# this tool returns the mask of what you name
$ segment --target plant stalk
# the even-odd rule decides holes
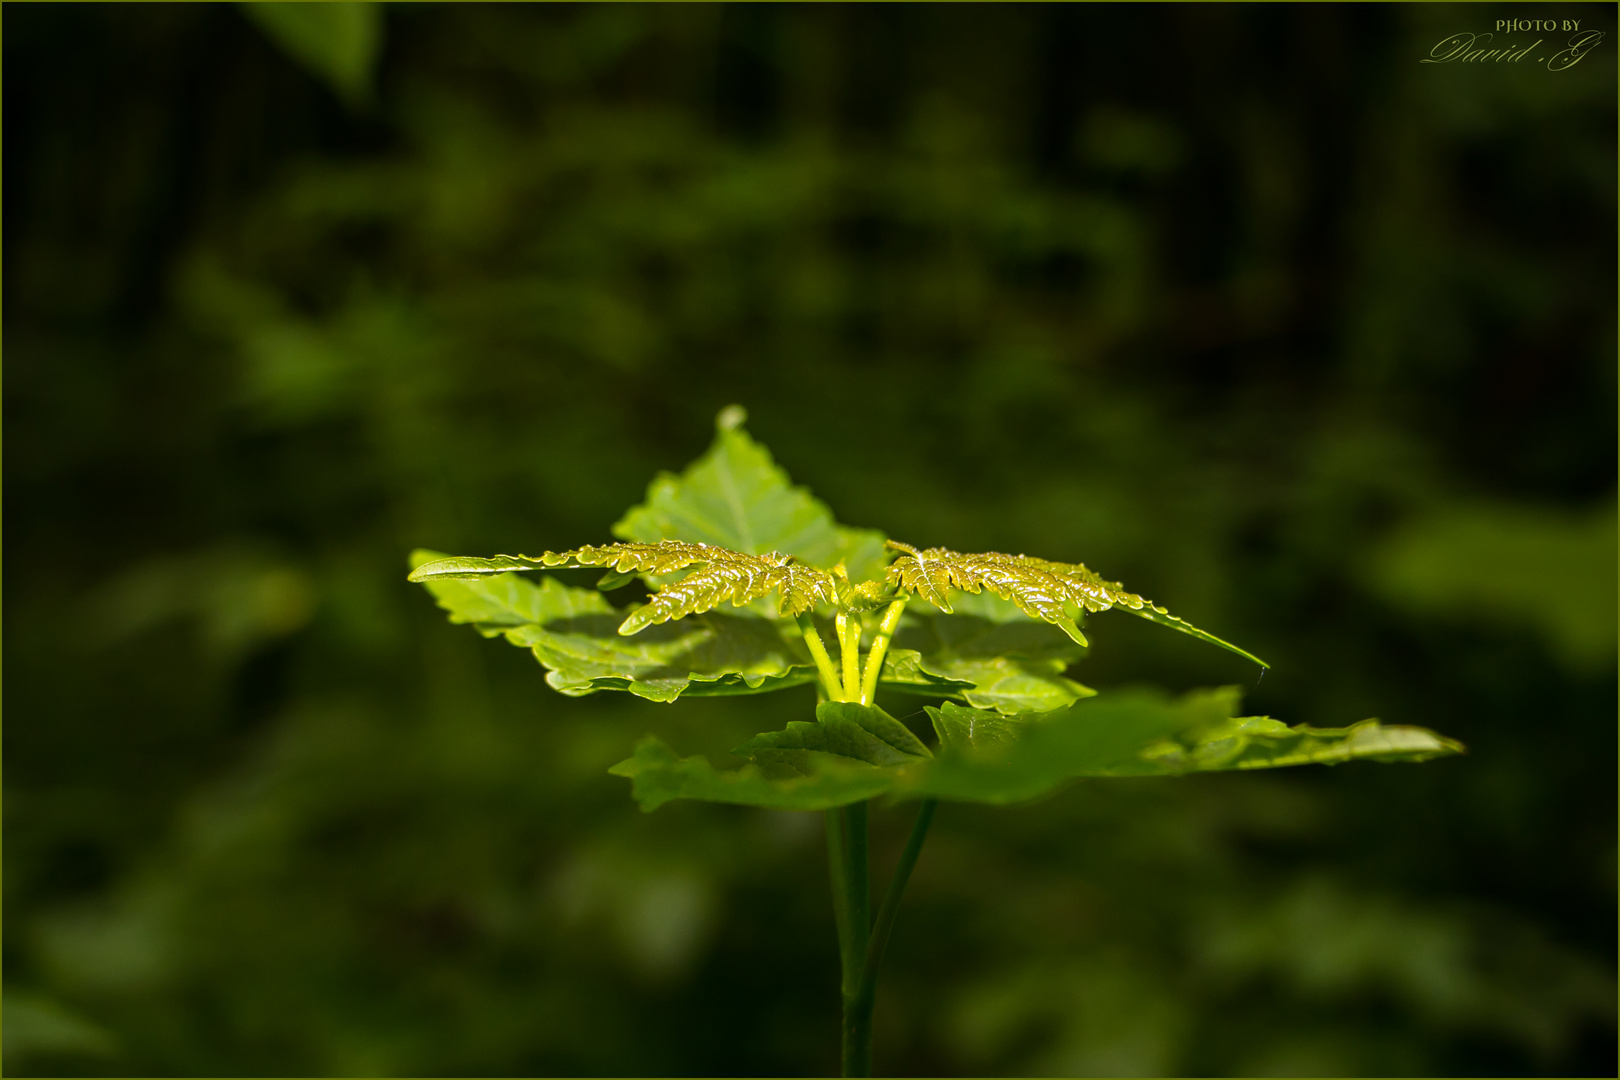
[[[853,951],[849,916],[843,812],[842,807],[824,811],[826,821],[829,870],[832,889],[835,921],[839,945],[841,972],[848,972],[860,962],[859,956]]]
[[[826,648],[809,612],[804,612],[794,617],[819,672],[830,701],[846,701],[844,689]]]
[[[927,799],[921,803],[912,829],[859,960],[859,977],[853,980],[849,978],[850,964],[845,965],[842,1061],[843,1075],[847,1077],[867,1077],[871,1075],[871,1051],[872,1023],[878,974],[896,919],[901,898],[917,861],[937,805],[937,800]],[[865,804],[856,804],[860,809],[860,825],[864,840]]]
[[[883,615],[866,663],[865,672],[860,684],[860,704],[873,705],[876,687],[880,677],[887,649],[905,608],[908,597],[903,597],[889,604]]]
[[[860,650],[860,642],[862,631],[860,616],[839,611],[836,617],[836,623],[842,659],[842,684],[847,693],[856,693],[861,685]]]
[[[864,959],[862,977],[856,1001],[870,1015],[874,1003],[878,974],[896,918],[901,898],[917,861],[937,805],[937,799],[925,799],[921,803],[910,834],[879,910]]]
[[[844,1076],[855,1077],[871,1076],[871,1007],[859,1008],[871,930],[868,848],[868,808],[866,802],[856,802],[843,809],[845,870],[845,900],[850,941],[842,972],[843,1021],[842,1044],[842,1071]]]

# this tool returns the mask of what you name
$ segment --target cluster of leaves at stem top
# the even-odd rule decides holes
[[[647,811],[679,797],[792,809],[825,809],[881,795],[1007,802],[1035,797],[1074,777],[1162,775],[1354,760],[1415,761],[1463,751],[1461,745],[1424,729],[1365,721],[1346,728],[1319,729],[1238,715],[1235,689],[1200,692],[1175,700],[1145,691],[1101,696],[1063,674],[1089,647],[1080,626],[1086,615],[1117,609],[1199,638],[1265,666],[1259,658],[1192,625],[1080,564],[996,553],[963,554],[937,547],[924,549],[836,523],[827,507],[790,480],[743,428],[744,412],[734,405],[720,414],[712,448],[680,475],[661,474],[612,530],[619,542],[530,556],[450,557],[425,549],[413,553],[410,580],[423,583],[455,621],[532,650],[555,690],[575,696],[613,688],[660,702],[686,695],[754,694],[820,681],[824,695],[814,720],[760,735],[735,751],[750,761],[741,770],[717,771],[703,757],[683,757],[651,736],[611,772],[631,778],[635,797]],[[874,689],[928,696],[942,703],[927,709],[938,742],[932,748],[871,701]],[[536,584],[513,570],[605,568],[595,588],[579,588],[548,577]],[[640,580],[650,592],[644,601],[620,609],[605,594]],[[841,679],[823,639],[841,649],[844,675]]]

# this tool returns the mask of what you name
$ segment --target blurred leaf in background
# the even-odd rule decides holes
[[[816,817],[677,802],[644,816],[608,768],[648,734],[728,768],[727,750],[807,714],[811,690],[660,705],[620,695],[558,696],[524,650],[487,648],[402,581],[405,551],[563,550],[600,539],[654,476],[698,457],[720,407],[740,401],[777,460],[845,519],[926,545],[1080,560],[1274,664],[1257,686],[1248,662],[1128,618],[1088,623],[1091,650],[1056,677],[1101,691],[1244,684],[1245,710],[1335,728],[1372,716],[1455,735],[1471,754],[1413,771],[1354,765],[1315,773],[1084,782],[1029,807],[942,806],[887,961],[875,1056],[891,1074],[1615,1075],[1615,112],[1613,49],[1566,69],[1418,65],[1440,38],[1502,17],[1484,5],[152,5],[17,5],[7,11],[5,740],[6,1071],[13,1075],[825,1075],[835,1070],[837,959]],[[892,865],[905,816],[874,813],[874,859]],[[920,731],[927,700],[879,691],[879,705]],[[1612,32],[1613,8],[1578,3],[1558,13]]]
[[[1601,670],[1613,659],[1617,645],[1613,599],[1620,591],[1617,509],[1612,501],[1582,512],[1548,510],[1522,504],[1482,504],[1432,508],[1386,537],[1369,558],[1370,583],[1393,603],[1425,616],[1464,619],[1502,627],[1532,626],[1555,656],[1577,670]]]
[[[358,109],[370,106],[375,96],[374,77],[382,40],[382,9],[380,3],[343,0],[319,3],[250,1],[237,6],[293,59],[327,82],[349,108]]]

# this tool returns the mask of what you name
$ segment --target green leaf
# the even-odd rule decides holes
[[[1010,603],[990,597],[991,604],[1004,605],[1010,612],[990,610],[984,599],[967,594],[963,599],[978,601],[974,606],[997,617],[998,621],[977,614],[909,613],[885,662],[882,685],[891,690],[934,696],[960,697],[971,705],[1007,713],[1047,711],[1093,695],[1095,691],[1062,675],[1063,671],[1086,651],[1055,627],[1026,617]],[[948,687],[965,682],[967,687]]]
[[[883,579],[889,560],[889,554],[884,533],[877,530],[838,525],[834,528],[837,536],[837,546],[832,557],[834,566],[842,562],[852,582],[879,581]]]
[[[823,703],[818,706],[816,723],[791,722],[786,730],[759,735],[732,752],[749,757],[751,763],[736,771],[718,771],[703,757],[678,758],[669,747],[651,736],[639,743],[632,757],[610,768],[611,774],[632,778],[634,796],[647,812],[674,798],[693,798],[784,809],[826,809],[870,798],[891,789],[898,769],[931,759],[930,751],[909,729],[879,708],[850,703]]]
[[[1022,732],[1027,721],[1016,716],[1009,716],[976,708],[964,708],[949,705],[928,711],[941,747],[957,749],[992,746],[1015,741]]]
[[[905,693],[943,697],[959,697],[976,686],[971,681],[954,679],[932,673],[923,667],[921,655],[916,650],[891,647],[885,655],[880,684],[883,688]]]
[[[332,87],[347,106],[358,108],[369,104],[374,93],[373,80],[382,37],[382,11],[379,3],[333,1],[323,3],[241,2],[238,8],[289,56]]]
[[[462,556],[434,558],[415,566],[407,580],[416,584],[437,580],[475,580],[515,571],[526,571],[545,567],[544,557],[498,555],[491,558]],[[418,553],[413,552],[413,561]]]
[[[1194,693],[1173,702],[1150,692],[1114,695],[1048,713],[1007,716],[950,704],[929,711],[942,745],[936,768],[911,777],[913,784],[904,791],[999,802],[1038,796],[1070,777],[1168,776],[1188,773],[1339,763],[1349,761],[1414,762],[1465,752],[1461,744],[1419,727],[1385,726],[1372,719],[1339,730],[1287,725],[1267,717],[1234,717],[1239,692],[1230,688]]]
[[[951,678],[972,682],[975,688],[962,694],[970,706],[992,709],[1005,714],[1052,710],[1096,694],[1095,690],[1063,676],[1061,663],[1024,660],[1006,657],[986,660],[960,659],[937,667],[938,672]]]
[[[791,722],[784,731],[761,734],[732,752],[747,757],[761,767],[767,777],[811,775],[819,758],[829,755],[878,767],[902,766],[932,757],[931,752],[909,729],[879,708],[852,703],[824,702],[817,706],[815,723]]]
[[[804,488],[794,486],[764,447],[754,441],[741,426],[747,414],[733,405],[719,415],[715,440],[710,449],[678,476],[662,472],[648,487],[645,502],[630,509],[612,529],[616,537],[649,544],[665,539],[705,543],[750,554],[786,553],[816,567],[829,568],[842,561],[856,582],[881,575],[885,558],[881,532],[837,526],[829,509]]]
[[[1462,752],[1461,745],[1420,728],[1386,727],[1371,719],[1344,729],[1290,728],[1266,717],[1233,717],[1240,698],[1236,688],[1197,691],[1174,700],[1153,691],[1131,691],[1083,700],[1056,710],[1010,715],[952,704],[927,709],[941,744],[933,756],[904,726],[877,708],[840,703],[818,706],[818,723],[792,723],[786,730],[760,735],[735,751],[752,759],[737,772],[717,772],[703,758],[678,758],[659,742],[643,742],[634,757],[611,771],[636,779],[635,794],[646,810],[674,798],[696,798],[784,808],[819,809],[885,794],[901,799],[929,797],[1004,804],[1040,797],[1077,778],[1178,775],[1186,772],[1265,768],[1356,760],[1403,762]]]
[[[546,682],[564,694],[578,696],[601,690],[625,690],[649,700],[668,702],[682,695],[713,696],[769,692],[815,681],[816,668],[799,662],[789,643],[777,630],[780,624],[750,616],[734,616],[708,612],[680,624],[657,627],[629,639],[617,633],[617,614],[606,619],[585,619],[519,627],[505,633],[511,643],[530,647],[537,659],[550,670]]]
[[[485,637],[493,637],[519,626],[578,619],[587,616],[615,617],[618,611],[597,591],[570,587],[548,577],[537,583],[509,573],[496,573],[494,577],[470,572],[421,575],[422,571],[452,563],[496,561],[442,557],[439,553],[420,548],[411,554],[411,562],[417,567],[410,579],[422,582],[447,612],[452,623],[473,624]]]
[[[776,590],[780,593],[777,614],[796,615],[813,607],[818,600],[828,603],[837,601],[833,577],[824,571],[797,562],[795,557],[774,552],[756,556],[702,543],[666,540],[655,543],[619,543],[597,546],[587,545],[567,552],[485,558],[463,557],[445,558],[417,566],[407,579],[414,582],[475,579],[515,570],[569,567],[611,567],[597,587],[615,587],[626,574],[641,572],[660,576],[698,564],[700,569],[661,586],[647,603],[630,613],[617,632],[630,636],[649,626],[711,610],[727,600],[739,608]]]
[[[1387,762],[1417,762],[1467,752],[1461,743],[1419,727],[1384,725],[1376,719],[1363,720],[1348,727],[1327,729],[1288,725],[1267,717],[1235,718],[1183,738],[1165,740],[1145,751],[1141,762],[1132,764],[1115,775],[1178,775],[1189,772],[1237,770],[1311,764],[1338,764],[1359,759]]]
[[[833,580],[825,571],[796,562],[793,556],[773,552],[763,555],[752,555],[704,545],[697,549],[706,559],[703,568],[677,581],[660,587],[645,605],[633,612],[618,632],[632,635],[647,626],[706,611],[729,599],[734,606],[742,606],[774,590],[779,591],[778,615],[795,615],[813,608],[816,602],[834,603],[836,597]],[[664,541],[654,547],[698,547],[678,541]],[[622,559],[614,568],[621,572],[631,569]]]
[[[790,810],[824,810],[879,796],[893,785],[892,771],[836,755],[824,754],[807,760],[808,773],[768,779],[759,766],[751,764],[737,770],[719,771],[700,756],[680,758],[662,741],[650,736],[638,743],[631,757],[609,768],[609,773],[632,780],[632,795],[647,813],[669,801],[684,798]]]
[[[992,712],[949,704],[927,710],[941,739],[941,751],[925,770],[914,770],[897,780],[896,794],[1003,803],[1021,801],[1047,794],[1070,779],[1086,776],[1106,776],[1134,764],[1144,751],[1177,732],[1211,725],[1231,716],[1239,697],[1234,689],[1192,693],[1175,702],[1156,692],[1132,691],[1092,698],[1056,710],[1008,717]]]
[[[528,648],[548,670],[547,683],[564,694],[577,696],[603,690],[625,690],[652,701],[672,701],[683,695],[706,696],[760,693],[813,682],[817,672],[799,652],[800,644],[784,634],[784,624],[751,616],[708,614],[694,616],[678,625],[658,626],[629,639],[617,633],[626,613],[612,606],[598,590],[569,587],[550,577],[536,583],[511,573],[487,578],[431,578],[423,582],[454,622],[470,624],[486,637],[503,636],[513,644]],[[437,552],[413,552],[413,563],[431,564]]]
[[[949,594],[958,590],[973,594],[986,590],[1017,605],[1026,614],[1057,626],[1082,646],[1088,643],[1076,624],[1081,612],[1098,612],[1116,608],[1172,628],[1250,659],[1264,668],[1270,666],[1251,653],[1203,631],[1137,595],[1125,591],[1120,583],[1108,582],[1082,564],[1068,564],[1021,555],[1014,556],[996,552],[965,554],[938,547],[923,550],[892,540],[887,545],[903,554],[886,571],[890,585],[911,591],[946,613],[954,611]]]

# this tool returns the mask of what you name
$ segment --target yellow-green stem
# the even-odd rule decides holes
[[[899,623],[908,599],[903,596],[888,605],[882,618],[866,663],[864,675],[860,683],[860,703],[870,705],[874,700],[876,687],[880,677],[887,649]]]
[[[804,639],[818,670],[830,700],[835,701],[846,701],[845,691],[822,639],[809,612],[803,612],[795,617]]]
[[[861,684],[861,672],[859,658],[860,641],[862,633],[860,616],[839,611],[836,616],[836,623],[842,659],[842,684],[848,693],[856,692]]]

